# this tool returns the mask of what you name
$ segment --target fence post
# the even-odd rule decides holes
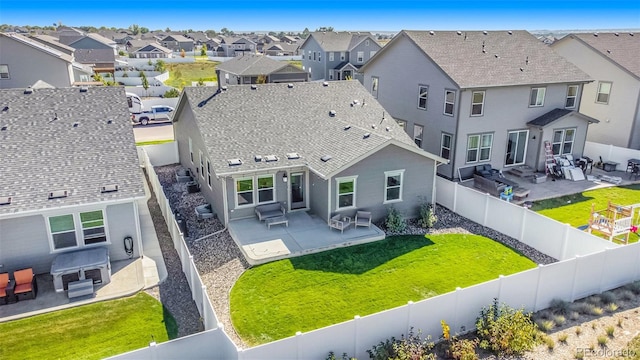
[[[301,354],[301,342],[302,332],[298,331],[295,333],[296,343],[296,359],[301,359],[300,352]]]
[[[574,263],[575,263],[572,281],[572,288],[570,298],[569,300],[572,302],[575,301],[576,297],[576,277],[578,272],[578,268],[581,256],[578,254],[576,254],[574,259]]]
[[[569,237],[569,233],[571,226],[570,224],[566,223],[565,226],[564,232],[563,241],[561,249],[559,261],[563,260],[567,258],[566,252],[568,247]]]
[[[485,204],[484,208],[483,221],[482,225],[485,226],[487,226],[488,217],[489,213],[489,204],[491,195],[488,193],[486,193],[485,196]]]
[[[544,267],[544,265],[539,263],[538,268],[538,276],[536,286],[535,296],[534,307],[533,311],[535,312],[539,310],[538,302],[540,286],[541,280],[542,270]]]
[[[453,202],[453,206],[452,211],[455,213],[457,213],[457,209],[458,193],[459,184],[456,182],[454,182]]]
[[[358,346],[358,325],[360,317],[361,316],[357,315],[355,316],[354,317],[354,338],[353,345],[354,343],[353,352],[354,355],[357,354]]]
[[[190,281],[189,283],[190,287],[193,287],[194,281],[194,270],[190,265],[188,268],[190,277]],[[189,255],[189,260],[188,262],[189,264],[193,262],[193,255]],[[192,290],[192,299],[195,300],[196,300],[195,295],[195,290]],[[183,271],[184,273],[184,268]]]
[[[603,286],[604,280],[605,268],[604,264],[601,268],[600,273],[599,285],[598,288],[600,294],[604,291]],[[608,262],[608,254],[610,254],[609,249],[610,248],[605,248],[603,251],[604,262],[605,266]]]
[[[407,318],[406,333],[408,334],[410,330],[411,326],[411,319],[412,309],[414,302],[412,301],[408,301],[407,306]]]
[[[636,270],[636,274],[634,278],[635,282],[636,281],[640,280],[640,245],[636,244],[634,245],[637,253],[637,259],[636,263],[637,265]],[[639,210],[640,212],[640,209]]]
[[[498,297],[497,297],[499,302],[503,302],[502,299],[503,284],[504,280],[504,275],[499,275],[498,279],[499,279]]]
[[[201,308],[201,314],[205,328],[206,329],[208,328],[207,323],[208,325],[208,317],[206,309],[205,297],[207,293],[207,288],[205,285],[201,285],[201,296],[200,300]]]
[[[451,328],[458,329],[460,328],[458,318],[458,313],[459,301],[460,293],[462,289],[460,287],[456,287],[455,292],[454,314],[454,323],[452,327],[451,325]]]

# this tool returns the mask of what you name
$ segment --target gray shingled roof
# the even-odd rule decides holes
[[[592,33],[582,33],[569,35],[579,39],[603,55],[635,75],[636,77],[640,77],[640,34],[631,34],[627,32],[622,32],[618,33],[597,33],[597,37]]]
[[[572,110],[556,108],[528,122],[527,121],[527,125],[533,126],[544,127],[551,123],[556,121],[572,113],[577,116],[584,119],[586,121],[593,123],[598,123],[599,121],[595,119],[579,113]]]
[[[64,44],[60,43],[57,38],[49,35],[30,35],[31,38],[45,45],[67,53],[69,54],[73,54],[75,50],[74,48]]]
[[[162,41],[169,41],[188,42],[193,42],[193,39],[188,38],[182,35],[174,34],[170,35],[165,36]]]
[[[475,88],[503,86],[558,83],[591,81],[590,77],[577,67],[542,43],[526,31],[460,31],[402,31],[397,37],[406,36],[428,55],[460,88]]]
[[[42,52],[54,57],[59,58],[67,62],[72,62],[73,60],[72,56],[46,45],[39,42],[35,40],[19,34],[13,33],[1,33],[0,31],[0,36],[4,36],[12,39],[25,45],[30,46]]]
[[[150,42],[146,42],[146,45],[131,52],[153,52],[154,50],[158,50],[164,53],[171,54],[172,52],[171,50],[161,45],[154,42],[148,43]]]
[[[10,205],[0,205],[0,216],[21,212],[143,197],[144,190],[124,89],[120,87],[89,88],[87,92],[80,92],[79,88],[39,89],[28,95],[21,89],[0,90],[0,130],[0,145],[0,197],[9,196],[13,199]],[[71,191],[67,198],[48,200],[48,193],[57,190]],[[110,184],[118,184],[118,192],[101,193],[101,187]]]
[[[115,60],[115,56],[112,48],[108,49],[76,49],[75,53],[74,53],[76,61],[84,64],[91,63],[113,63]]]
[[[224,62],[217,65],[217,69],[233,74],[249,76],[252,75],[265,75],[279,70],[287,66],[288,63],[275,60],[262,55],[250,54],[245,54]]]
[[[290,89],[287,84],[263,84],[256,87],[245,85],[232,86],[214,96],[217,91],[207,87],[189,87],[184,89],[176,120],[179,121],[183,106],[189,106],[193,112],[196,122],[205,141],[214,171],[218,175],[249,172],[295,166],[307,166],[322,177],[326,177],[374,150],[391,143],[395,143],[432,159],[445,160],[419,149],[397,123],[367,91],[358,81],[340,81],[324,84],[319,82],[297,83]],[[254,161],[254,155],[275,155],[280,159],[274,162]],[[244,164],[237,166],[229,166],[228,159],[240,158]],[[300,159],[288,160],[285,154],[294,152],[300,154]],[[320,159],[325,155],[331,155],[331,159],[325,162]],[[332,110],[336,112],[335,116],[329,116]],[[368,138],[364,138],[365,133],[371,134]],[[352,106],[354,99],[359,102]]]
[[[340,51],[350,51],[355,46],[361,42],[364,38],[372,36],[371,33],[363,32],[312,32],[309,37],[309,38],[313,37],[318,43],[324,51],[329,51],[333,52]]]

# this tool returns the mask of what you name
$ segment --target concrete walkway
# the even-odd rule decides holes
[[[151,196],[151,192],[145,179],[144,184],[146,198],[143,200],[138,200],[138,207],[142,239],[143,251],[144,256],[142,260],[144,275],[144,288],[147,289],[158,285],[167,279],[168,273],[164,261],[161,249],[147,202]]]

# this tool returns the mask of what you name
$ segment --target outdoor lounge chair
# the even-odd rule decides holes
[[[7,273],[0,273],[0,299],[3,299],[5,304],[9,303],[8,302],[7,294],[6,289],[8,288],[9,278],[9,274]]]
[[[347,229],[350,225],[350,219],[346,218],[342,218],[344,217],[340,214],[337,214],[330,219],[329,225],[331,228],[340,230],[342,234],[346,228]]]
[[[35,299],[37,292],[37,285],[35,276],[32,268],[26,268],[28,269],[18,270],[13,273],[15,281],[14,290],[14,294],[17,301],[21,295],[29,296],[30,299]]]
[[[357,211],[355,218],[355,227],[362,226],[370,227],[371,223],[371,212],[359,211]]]

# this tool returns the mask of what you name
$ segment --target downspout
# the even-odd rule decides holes
[[[331,184],[331,176],[328,180],[327,178],[327,201],[328,199],[327,206],[327,223],[329,223],[331,218],[331,211],[332,207],[331,200],[331,195],[332,191]]]
[[[435,215],[436,209],[436,188],[437,170],[438,166],[443,165],[446,163],[441,163],[436,160],[434,160],[434,171],[433,175],[432,192],[432,199],[431,203],[433,212]]]
[[[460,109],[462,94],[462,89],[460,89],[456,92],[458,97],[457,99],[457,108],[455,111],[454,116],[455,124],[456,124],[453,148],[453,153],[451,157],[450,155],[449,163],[451,163],[451,158],[454,159],[451,170],[451,179],[455,180],[456,170],[455,168],[456,162],[455,160],[457,155],[457,142],[458,136],[460,136],[459,132],[460,120],[459,122],[460,114]],[[463,181],[460,178],[459,181]],[[438,164],[435,169],[437,169]]]

